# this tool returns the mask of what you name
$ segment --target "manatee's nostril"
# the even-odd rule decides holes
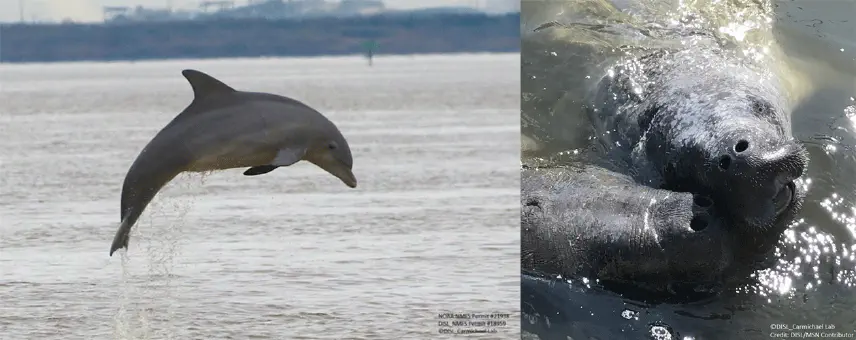
[[[734,151],[738,153],[741,153],[745,151],[749,148],[749,142],[741,139],[741,140],[738,141],[734,148]]]
[[[730,167],[731,163],[731,157],[728,155],[724,155],[720,157],[718,165],[721,170],[726,170]]]
[[[693,199],[693,203],[699,207],[704,208],[708,208],[712,206],[713,205],[713,201],[709,198],[706,196],[698,195],[694,195]]]
[[[700,231],[705,229],[708,225],[708,221],[706,217],[704,216],[696,216],[694,217],[693,217],[690,224],[690,228],[695,231]]]

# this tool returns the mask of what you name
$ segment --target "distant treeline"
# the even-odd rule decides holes
[[[427,16],[383,16],[348,18],[324,18],[301,20],[222,19],[218,20],[117,24],[0,24],[0,62],[42,62],[96,60],[126,60],[188,58],[339,55],[364,53],[368,42],[372,40],[378,45],[374,55],[395,54],[477,52],[519,52],[519,14],[492,16],[477,14],[439,14]]]

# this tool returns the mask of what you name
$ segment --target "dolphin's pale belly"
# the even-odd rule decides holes
[[[276,148],[243,145],[237,144],[213,149],[197,155],[194,160],[188,167],[186,171],[197,172],[203,172],[236,168],[250,167],[268,164],[272,161],[276,154]]]

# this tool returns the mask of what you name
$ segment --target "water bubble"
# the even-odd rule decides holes
[[[654,340],[670,340],[678,338],[674,333],[673,329],[669,326],[664,324],[654,324],[650,326],[649,332],[650,338]]]
[[[621,312],[621,316],[624,318],[628,320],[638,320],[638,318],[639,312],[628,309],[626,309]]]
[[[856,105],[850,105],[844,109],[844,113],[846,118],[850,120],[852,125],[854,125],[855,128],[856,126]],[[854,100],[853,96],[852,98],[851,96],[851,101]]]

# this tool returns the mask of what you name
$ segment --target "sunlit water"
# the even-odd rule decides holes
[[[522,17],[524,34],[544,23],[555,20],[570,27],[563,36],[556,37],[588,46],[590,50],[557,50],[552,55],[560,66],[522,77],[546,77],[537,88],[521,88],[525,100],[544,94],[540,108],[523,112],[525,124],[527,116],[551,115],[551,125],[533,128],[546,132],[549,138],[524,139],[524,150],[529,160],[552,156],[571,161],[592,136],[580,136],[573,133],[580,122],[576,106],[591,80],[604,75],[574,72],[585,68],[578,61],[593,51],[607,51],[587,58],[588,66],[611,61],[605,58],[619,46],[688,46],[693,43],[689,37],[670,40],[658,40],[646,35],[660,28],[677,27],[717,32],[721,44],[730,46],[764,65],[783,82],[793,106],[793,127],[795,136],[806,144],[811,156],[808,172],[800,183],[808,188],[808,195],[800,216],[785,233],[777,250],[778,259],[772,267],[755,273],[753,283],[708,300],[687,304],[643,304],[600,289],[596,282],[556,280],[542,283],[543,289],[555,289],[557,300],[566,301],[566,316],[526,315],[523,322],[550,322],[559,340],[571,335],[572,339],[770,339],[772,332],[783,333],[774,324],[801,325],[831,325],[836,331],[851,335],[856,334],[856,223],[856,103],[856,54],[854,41],[833,40],[829,34],[813,31],[825,18],[806,18],[799,3],[745,1],[615,1],[615,6],[626,11],[619,15],[605,0],[524,3]],[[826,1],[816,1],[801,6],[821,6]],[[833,9],[830,16],[840,17]],[[833,6],[840,12],[845,6]],[[815,7],[813,13],[823,12]]]
[[[2,168],[0,206],[0,339],[437,339],[439,311],[512,313],[507,326],[494,328],[500,333],[469,336],[488,339],[519,335],[519,115],[519,57],[515,55],[460,55],[448,56],[378,57],[370,68],[362,58],[187,60],[128,63],[73,63],[38,65],[0,65],[0,127]],[[242,169],[178,177],[156,197],[132,232],[129,251],[108,257],[108,250],[119,221],[119,195],[125,173],[146,142],[190,102],[193,93],[179,71],[186,68],[200,69],[239,89],[270,92],[294,97],[320,110],[339,126],[351,145],[359,187],[354,190],[312,165],[301,163],[260,176],[244,177]]]

